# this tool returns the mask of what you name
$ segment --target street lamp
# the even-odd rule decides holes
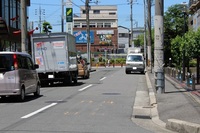
[[[186,32],[186,22],[187,8],[187,4],[188,3],[184,2],[181,4],[183,5],[183,9],[184,21],[184,35]],[[183,75],[182,76],[182,80],[185,81],[185,65],[186,61],[185,63],[186,56],[185,58],[185,53],[186,47],[185,49],[185,44],[184,42],[183,51],[183,60],[182,65],[183,69],[182,67],[183,71],[182,69]]]

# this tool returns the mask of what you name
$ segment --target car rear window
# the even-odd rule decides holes
[[[127,61],[143,61],[143,60],[142,56],[138,55],[130,55],[127,57]]]
[[[0,54],[0,72],[5,72],[9,71],[14,70],[13,59],[12,57],[14,56],[10,54]]]

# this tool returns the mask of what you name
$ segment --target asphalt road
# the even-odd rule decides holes
[[[12,98],[8,98],[4,100],[0,99],[0,133],[139,133],[168,132],[152,123],[150,119],[133,118],[133,107],[136,99],[143,102],[148,105],[149,99],[143,100],[145,95],[136,98],[136,95],[139,94],[147,89],[145,75],[141,74],[125,74],[124,68],[100,68],[96,71],[91,73],[90,79],[79,79],[77,85],[65,86],[58,84],[49,87],[41,88],[41,95],[39,98],[35,98],[31,95],[27,96],[25,102],[17,102]]]

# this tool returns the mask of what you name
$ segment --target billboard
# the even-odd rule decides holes
[[[75,37],[76,37],[76,43],[82,43],[80,44],[86,43],[87,45],[87,32],[85,31],[75,31],[73,32]],[[94,31],[90,31],[90,43],[94,43]]]

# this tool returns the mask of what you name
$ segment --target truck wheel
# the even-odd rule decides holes
[[[91,72],[87,71],[87,75],[86,78],[89,79],[90,75],[90,73]]]
[[[71,84],[72,84],[72,75],[70,75],[72,74],[68,75],[65,79],[63,83],[66,85]]]
[[[78,75],[76,74],[75,73],[73,81],[75,85],[77,83],[78,79]]]

